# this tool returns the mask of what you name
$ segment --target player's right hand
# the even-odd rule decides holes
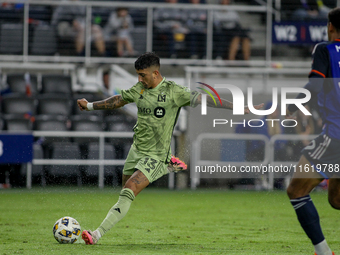
[[[81,111],[85,110],[88,111],[89,111],[87,107],[88,102],[84,97],[83,99],[79,99],[77,100],[77,104]]]

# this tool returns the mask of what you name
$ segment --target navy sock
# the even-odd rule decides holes
[[[307,235],[311,240],[313,244],[314,245],[315,245],[321,242],[325,239],[321,229],[319,217],[318,213],[309,195],[295,199],[291,199],[290,201],[296,211],[297,217],[302,227]]]

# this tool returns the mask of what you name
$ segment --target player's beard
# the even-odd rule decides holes
[[[144,83],[142,83],[145,89],[149,89],[150,87],[149,88],[148,84]]]

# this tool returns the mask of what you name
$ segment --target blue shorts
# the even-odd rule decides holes
[[[318,173],[324,178],[328,179],[332,177],[340,178],[340,140],[335,139],[330,137],[325,134],[318,135],[318,137],[311,141],[311,143],[302,150],[302,153],[307,159]]]

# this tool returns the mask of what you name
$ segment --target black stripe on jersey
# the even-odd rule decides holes
[[[158,162],[158,164],[156,168],[151,175],[152,178],[155,178],[160,171],[161,167],[159,166],[161,166],[161,162]]]
[[[171,137],[173,136],[173,132],[178,119],[181,108],[182,107],[180,107],[177,112],[176,115],[175,122],[174,120],[173,128],[171,133]],[[171,141],[169,147],[167,154],[166,155],[165,161],[163,161],[167,164],[170,162],[166,161],[171,147]]]

